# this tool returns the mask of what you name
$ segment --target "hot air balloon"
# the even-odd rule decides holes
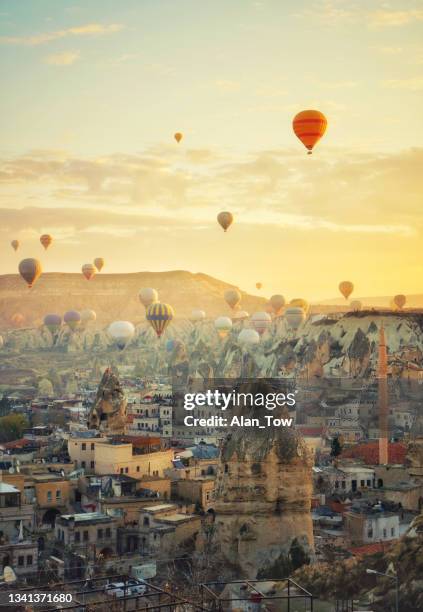
[[[40,238],[40,242],[46,251],[48,248],[51,244],[53,240],[52,236],[48,234],[42,234]]]
[[[198,309],[194,309],[191,313],[191,321],[196,322],[202,321],[206,318],[206,314],[205,311]]]
[[[402,294],[398,294],[397,296],[396,294],[393,300],[395,305],[398,309],[402,310],[406,303],[407,298],[406,297],[406,296]]]
[[[0,351],[3,348],[4,344],[4,340],[2,336],[0,334]]]
[[[325,133],[327,126],[327,119],[320,111],[314,110],[305,110],[296,115],[293,120],[293,129],[296,135],[308,150],[308,154],[311,154],[315,145]]]
[[[353,300],[350,304],[350,307],[353,312],[358,312],[362,309],[362,305],[361,301],[357,300]]]
[[[233,313],[232,318],[233,321],[240,321],[245,320],[249,318],[249,314],[247,311],[243,310],[238,310]]]
[[[260,336],[258,332],[254,329],[249,328],[245,328],[238,334],[238,341],[240,345],[245,346],[249,346],[257,344],[260,342]]]
[[[299,307],[290,307],[285,310],[285,317],[289,327],[295,330],[299,328],[301,324],[305,321],[306,316],[304,310]]]
[[[167,304],[158,302],[154,302],[147,308],[146,313],[146,319],[147,319],[159,338],[160,338],[163,333],[167,327],[170,323],[174,316],[174,312],[172,307]]]
[[[224,298],[228,305],[233,309],[234,309],[238,306],[241,301],[241,295],[239,291],[235,289],[229,289],[224,292]]]
[[[261,289],[263,285],[262,284],[261,282],[257,282],[256,284],[256,288],[259,290]]]
[[[104,260],[102,257],[98,257],[94,259],[94,264],[98,272],[102,272],[101,271],[104,266]]]
[[[20,313],[15,313],[11,318],[11,323],[12,321],[13,326],[17,328],[22,326],[25,320],[25,316]]]
[[[270,303],[272,308],[275,315],[279,314],[285,304],[285,297],[279,294],[274,294],[270,299]]]
[[[15,239],[11,241],[11,245],[15,252],[16,251],[17,251],[20,245],[19,241]]]
[[[19,264],[19,272],[23,279],[26,281],[29,288],[32,288],[35,283],[38,279],[42,273],[42,269],[41,265],[39,261],[33,258],[23,259]]]
[[[174,137],[177,143],[179,143],[183,138],[183,134],[180,132],[176,132],[174,135]]]
[[[347,300],[352,293],[354,289],[354,286],[352,282],[348,281],[342,281],[339,285],[339,290],[346,300]]]
[[[89,281],[96,275],[96,268],[93,264],[89,263],[83,265],[81,271],[85,278]]]
[[[220,338],[225,338],[231,330],[232,328],[232,322],[230,318],[225,316],[220,316],[215,320],[214,324],[215,328],[217,331]]]
[[[127,345],[134,335],[135,331],[135,327],[131,322],[125,321],[115,321],[109,325],[108,330],[107,329],[109,335],[114,341],[119,349],[119,350],[123,350]]]
[[[64,315],[63,319],[64,321],[72,331],[74,331],[80,326],[81,322],[81,316],[79,312],[72,310],[71,311],[67,311]]]
[[[91,322],[95,322],[97,318],[96,312],[90,309],[86,309],[81,312],[81,322],[85,325],[89,324]]]
[[[301,308],[304,312],[305,316],[307,314],[309,309],[309,305],[307,301],[301,298],[294,298],[289,302],[289,306],[292,307],[296,307]]]
[[[155,289],[151,288],[142,288],[139,292],[139,299],[144,306],[146,308],[152,304],[156,302],[158,302],[158,293]]]
[[[252,315],[251,320],[251,325],[253,329],[257,331],[260,336],[268,329],[271,324],[271,317],[267,312],[261,311],[263,312],[257,312]]]
[[[232,213],[225,211],[224,212],[220,212],[217,216],[217,220],[220,225],[224,230],[226,232],[227,230],[233,222],[233,217]]]
[[[61,326],[62,322],[62,318],[60,315],[54,314],[47,314],[44,318],[44,319],[43,323],[51,333],[55,333]]]

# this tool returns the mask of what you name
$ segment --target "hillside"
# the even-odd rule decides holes
[[[0,275],[0,329],[11,327],[11,318],[16,312],[25,316],[25,328],[40,324],[45,314],[52,312],[61,314],[70,309],[80,310],[89,308],[96,311],[99,325],[118,319],[130,320],[135,323],[144,319],[144,309],[138,298],[138,292],[143,287],[153,287],[158,290],[160,300],[172,305],[177,318],[187,318],[195,307],[206,311],[208,317],[215,317],[222,314],[229,314],[230,310],[223,299],[224,290],[235,287],[205,274],[177,270],[165,272],[143,272],[128,274],[99,274],[89,282],[80,274],[72,273],[44,273],[32,290],[28,290],[23,280],[17,275]],[[265,302],[264,298],[247,294],[241,291],[243,296],[242,307],[251,313],[263,309]]]

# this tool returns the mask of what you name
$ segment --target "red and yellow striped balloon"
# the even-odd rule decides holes
[[[324,114],[316,110],[304,110],[296,115],[293,120],[293,129],[295,134],[308,150],[308,154],[311,154],[313,149],[317,142],[321,139],[325,132],[327,127],[327,120]]]

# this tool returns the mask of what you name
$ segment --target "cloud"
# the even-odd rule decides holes
[[[368,14],[368,22],[369,26],[378,29],[389,27],[400,27],[415,22],[423,21],[423,10],[419,9],[399,10],[392,10],[383,9],[379,10],[371,11]]]
[[[45,44],[60,39],[78,36],[83,36],[104,35],[120,31],[125,27],[121,24],[108,24],[92,23],[66,29],[26,36],[0,36],[0,43],[4,44],[28,46],[36,46]]]
[[[423,91],[423,77],[411,77],[413,78],[401,79],[396,79],[386,80],[382,82],[383,86],[392,89],[400,89],[409,91],[414,92]]]
[[[45,58],[45,61],[47,64],[59,66],[66,66],[71,65],[77,61],[80,57],[80,53],[78,51],[70,52],[66,52],[55,54],[50,55]]]

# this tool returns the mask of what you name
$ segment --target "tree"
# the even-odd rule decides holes
[[[0,400],[0,416],[4,416],[6,415],[11,411],[12,405],[11,401],[5,396],[3,396]]]
[[[15,440],[20,439],[24,430],[29,426],[28,422],[24,416],[19,414],[10,414],[0,418],[0,442],[7,442]]]
[[[338,435],[337,435],[332,439],[331,446],[331,456],[333,457],[337,457],[341,454],[342,450],[342,445]]]
[[[38,387],[38,395],[41,397],[53,397],[54,395],[53,386],[50,380],[46,378],[39,380]]]

